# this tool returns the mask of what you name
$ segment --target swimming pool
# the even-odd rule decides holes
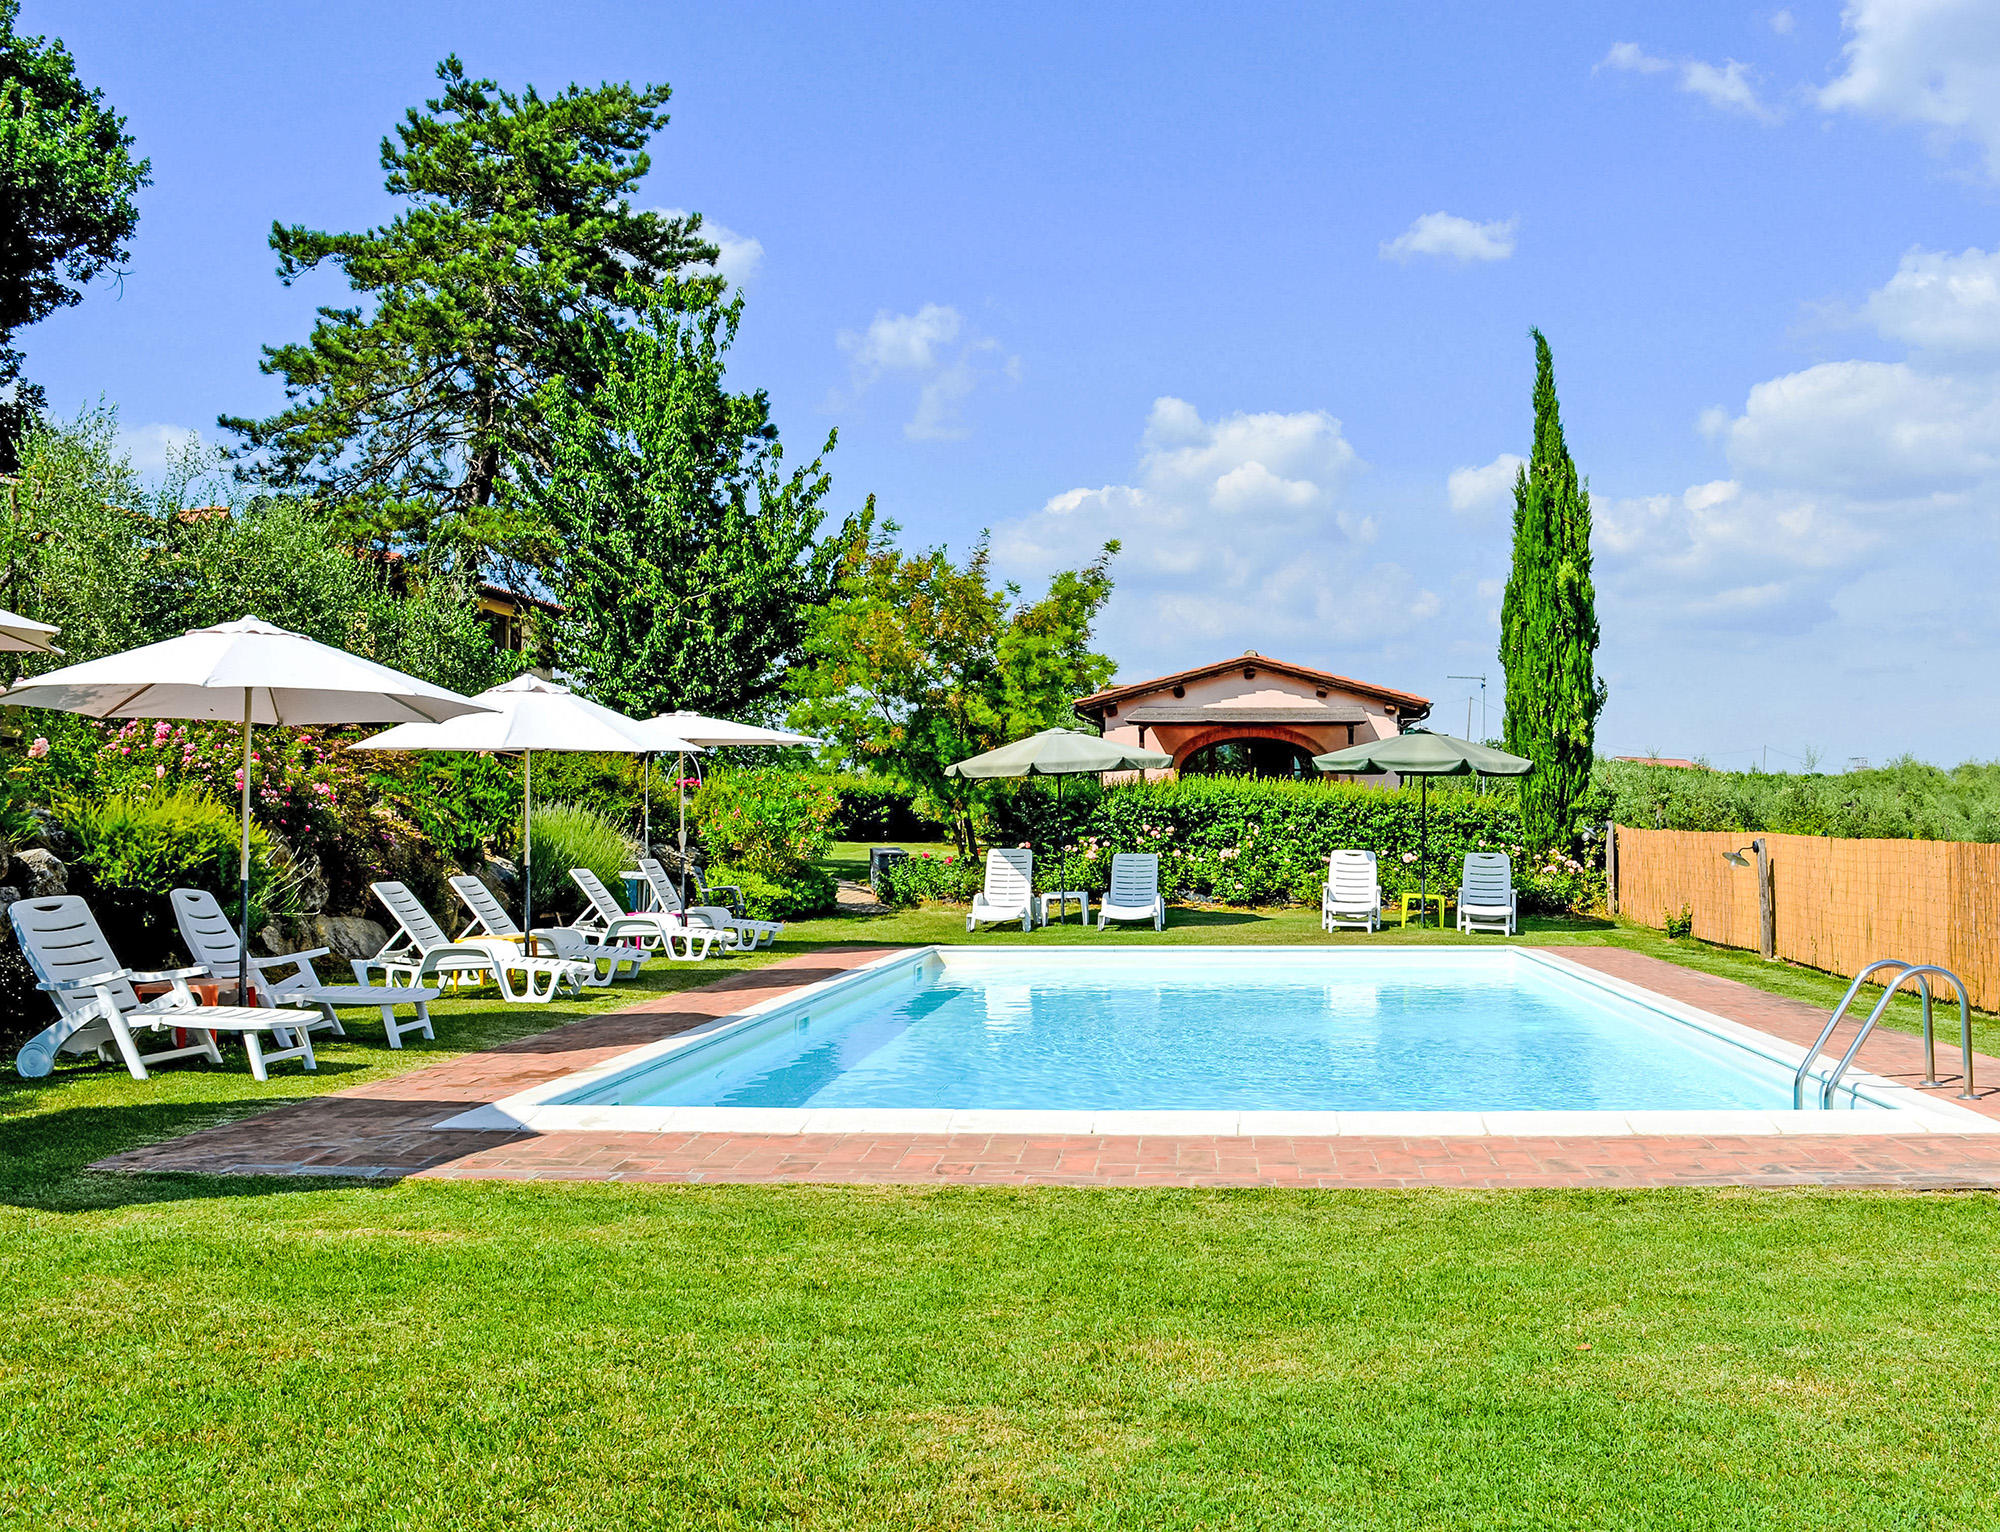
[[[1804,1131],[1895,1131],[1991,1128],[1987,1119],[1871,1076],[1852,1076],[1831,1112],[1791,1110],[1792,1076],[1801,1051],[1776,1039],[1530,948],[950,948],[901,953],[452,1121],[454,1127],[736,1128],[745,1131],[1008,1129],[1081,1132],[1650,1131]]]

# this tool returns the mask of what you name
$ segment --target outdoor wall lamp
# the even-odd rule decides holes
[[[1722,853],[1723,859],[1734,867],[1747,868],[1752,867],[1751,854],[1755,857],[1759,909],[1760,955],[1767,960],[1775,960],[1775,902],[1771,863],[1765,838],[1759,837],[1745,846]]]

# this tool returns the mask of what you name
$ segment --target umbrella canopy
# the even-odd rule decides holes
[[[0,695],[0,703],[54,708],[104,718],[243,719],[247,696],[252,724],[331,724],[438,720],[485,712],[485,704],[250,616],[239,621],[191,631],[183,636],[28,678]]]
[[[1342,774],[1379,774],[1392,772],[1402,775],[1429,776],[1522,776],[1532,771],[1532,761],[1462,739],[1417,729],[1382,739],[1367,741],[1313,758],[1313,764],[1323,772]]]
[[[55,626],[35,621],[0,608],[0,651],[49,653],[59,655],[63,652],[50,641],[58,630]]]
[[[1533,761],[1461,739],[1416,728],[1388,738],[1365,742],[1313,758],[1313,764],[1322,771],[1340,774],[1368,775],[1390,773],[1420,778],[1420,895],[1425,913],[1428,908],[1427,865],[1428,833],[1427,800],[1428,779],[1433,776],[1524,776],[1533,769]]]
[[[559,683],[528,673],[481,693],[473,699],[484,711],[436,725],[411,724],[391,729],[360,742],[356,749],[444,751],[448,750],[507,752],[541,751],[639,753],[654,750],[695,750],[701,747],[683,738],[677,739],[579,695]]]
[[[668,734],[704,747],[792,746],[818,744],[823,742],[811,736],[705,716],[682,710],[659,715],[646,721],[647,727],[660,729]]]
[[[698,751],[701,746],[649,727],[579,695],[568,688],[530,673],[478,694],[474,701],[487,711],[433,724],[404,724],[362,741],[353,748],[379,750],[520,752],[523,756],[523,930],[531,930],[532,912],[532,756],[535,751],[637,754],[658,750]]]
[[[1172,757],[1161,752],[1117,744],[1096,736],[1061,727],[1046,729],[1024,739],[947,766],[945,775],[970,779],[987,779],[1092,773],[1104,771],[1166,767],[1172,764]]]
[[[244,1000],[248,979],[250,817],[253,730],[256,723],[331,724],[443,719],[484,713],[484,705],[448,690],[246,615],[241,621],[190,631],[181,637],[41,674],[0,694],[0,704],[53,708],[102,718],[241,719],[244,737],[240,876],[239,1003]]]
[[[1172,764],[1172,757],[1161,752],[1117,744],[1077,730],[1055,727],[947,766],[946,776],[980,780],[1048,775],[1057,777],[1057,808],[1060,815],[1061,780],[1065,775],[1164,767]],[[1065,875],[1067,842],[1063,846]],[[1066,874],[1058,883],[1067,883]]]

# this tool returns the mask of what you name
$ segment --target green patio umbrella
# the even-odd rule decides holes
[[[1413,729],[1391,737],[1368,741],[1313,758],[1314,766],[1325,773],[1356,775],[1395,774],[1420,778],[1420,894],[1427,908],[1427,780],[1433,776],[1524,776],[1533,769],[1533,761],[1468,741],[1420,729]]]
[[[1058,819],[1064,775],[1165,767],[1172,764],[1172,757],[1161,752],[1113,743],[1101,737],[1058,726],[947,766],[946,776],[978,780],[1046,775],[1057,778]],[[1063,873],[1058,882],[1066,882],[1066,842]]]

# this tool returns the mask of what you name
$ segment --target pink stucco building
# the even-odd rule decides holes
[[[1314,776],[1310,757],[1370,738],[1387,737],[1428,716],[1432,704],[1424,697],[1246,651],[1240,656],[1153,679],[1115,686],[1075,702],[1077,712],[1098,722],[1107,738],[1172,754],[1175,769],[1190,774],[1225,770],[1271,776]]]

